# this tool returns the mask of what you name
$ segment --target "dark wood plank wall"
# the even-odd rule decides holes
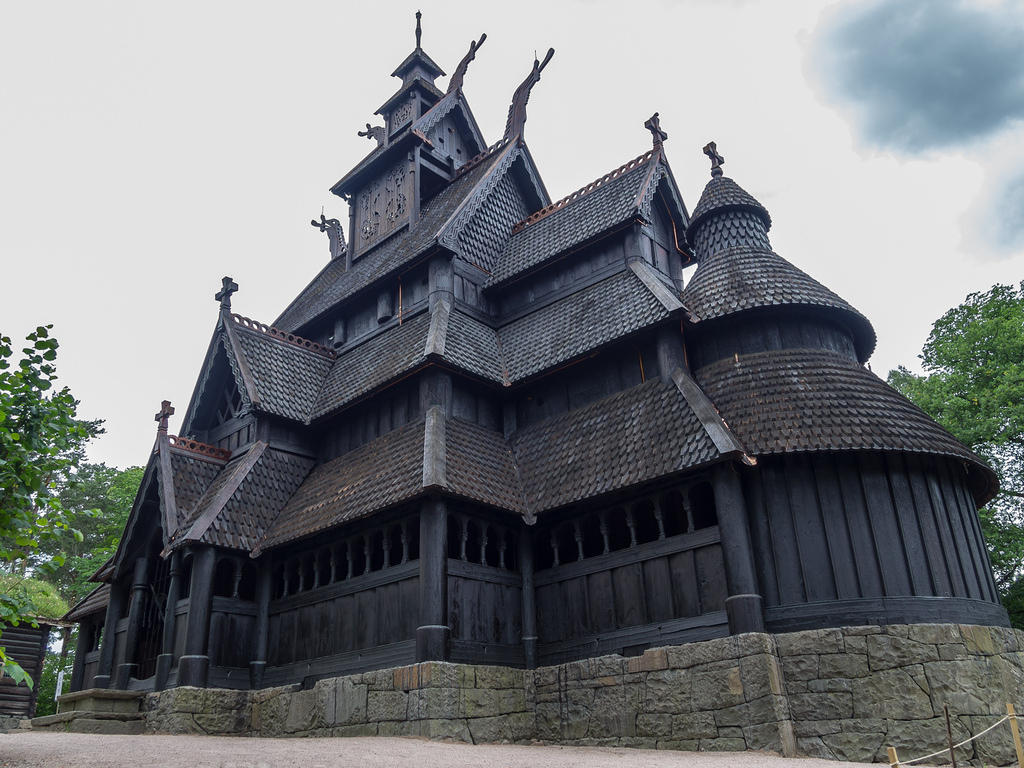
[[[410,562],[349,579],[271,602],[268,646],[270,657],[267,662],[273,667],[294,662],[413,639],[418,620],[418,561]]]
[[[509,570],[448,558],[448,583],[449,623],[452,641],[452,661],[468,663],[481,663],[523,665],[521,607],[522,603],[521,574]]]
[[[34,714],[35,704],[45,651],[49,636],[50,626],[42,624],[35,628],[27,624],[23,624],[16,627],[3,627],[1,642],[9,658],[17,662],[36,684],[31,688],[23,684],[17,684],[8,676],[0,677],[0,715],[29,718]]]
[[[980,527],[961,464],[949,458],[863,452],[855,454],[800,454],[761,458],[758,469],[745,474],[744,488],[751,515],[751,530],[757,569],[771,628],[778,630],[814,625],[833,626],[854,619],[893,623],[935,613],[935,606],[915,608],[913,601],[893,601],[888,598],[958,597],[965,602],[948,603],[947,621],[991,620],[994,611],[977,600],[998,609],[998,597],[989,569]],[[843,608],[831,601],[844,601]]]
[[[211,666],[246,667],[252,659],[256,622],[256,603],[224,597],[215,597],[213,601],[209,639],[209,653]]]
[[[713,331],[701,333],[695,342],[687,347],[694,370],[737,354],[751,354],[764,351],[800,348],[831,350],[856,360],[856,353],[850,331],[832,319],[788,316],[776,310],[768,309],[739,318],[716,321]]]
[[[538,571],[535,577],[540,659],[545,663],[590,655],[596,650],[607,653],[641,650],[655,640],[675,638],[680,642],[690,628],[707,637],[723,633],[724,605],[726,596],[719,528],[715,526],[689,533],[681,534]],[[709,616],[708,621],[674,621]]]

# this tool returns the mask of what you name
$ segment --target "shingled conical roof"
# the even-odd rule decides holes
[[[766,208],[731,179],[721,175],[717,167],[718,175],[713,175],[695,209],[686,233],[699,266],[683,293],[683,302],[700,321],[707,321],[748,311],[787,306],[812,308],[831,315],[851,331],[859,361],[866,361],[874,349],[876,337],[870,322],[849,303],[773,251],[767,235],[772,220]]]

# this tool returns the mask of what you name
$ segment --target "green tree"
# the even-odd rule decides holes
[[[25,559],[42,545],[59,539],[71,529],[58,493],[60,481],[81,461],[85,443],[101,431],[99,422],[84,422],[77,419],[77,402],[66,387],[55,389],[57,341],[49,335],[50,326],[40,326],[27,336],[21,358],[15,362],[11,339],[0,333],[0,561],[12,565]],[[32,612],[24,591],[6,591],[0,587],[0,626],[16,625]],[[22,669],[10,662],[0,647],[0,661],[4,671],[19,680],[27,679]]]
[[[61,594],[72,605],[95,587],[88,579],[115,553],[144,473],[140,466],[121,470],[101,464],[82,463],[75,472],[64,477],[59,490],[59,496],[72,528],[81,534],[81,539],[67,531],[57,539],[40,546],[32,556],[33,573],[57,586]]]
[[[1024,281],[1019,286],[995,285],[987,292],[970,294],[963,303],[947,312],[935,322],[920,357],[925,375],[917,375],[902,367],[889,372],[888,381],[992,466],[1000,478],[1000,492],[980,514],[996,581],[1011,614],[1024,621],[1024,589],[1017,583],[1024,565]]]

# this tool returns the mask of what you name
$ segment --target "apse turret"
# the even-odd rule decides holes
[[[868,320],[850,304],[773,251],[767,234],[772,222],[768,210],[730,178],[723,176],[724,160],[713,141],[703,148],[712,162],[711,178],[693,212],[686,236],[699,266],[683,293],[683,301],[707,331],[715,326],[713,345],[710,334],[697,332],[698,339],[709,339],[697,344],[695,367],[729,356],[758,351],[804,347],[829,349],[865,362],[875,347],[876,336]]]

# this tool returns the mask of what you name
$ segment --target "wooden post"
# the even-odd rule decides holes
[[[116,629],[125,601],[127,591],[124,585],[115,581],[110,584],[110,597],[107,607],[101,639],[100,656],[93,684],[95,688],[109,688],[111,680],[111,676],[116,640]]]
[[[1007,712],[1011,720],[1009,720],[1019,768],[1024,768],[1024,747],[1022,747],[1019,725],[1015,713],[1014,707],[1012,703],[1007,703]]]
[[[70,685],[68,692],[73,692],[82,690],[84,683],[85,659],[86,654],[91,651],[91,641],[94,630],[92,622],[83,621],[78,624],[78,634],[76,643],[75,656]]]
[[[763,608],[755,570],[746,506],[738,474],[732,461],[715,465],[712,476],[715,502],[720,532],[727,590],[726,609],[730,634],[765,631]]]
[[[257,608],[254,643],[252,651],[252,660],[249,665],[250,681],[250,688],[255,689],[261,687],[267,662],[269,618],[269,605],[272,587],[272,582],[271,578],[272,570],[270,562],[265,562],[260,574],[256,597]]]
[[[430,499],[422,503],[420,514],[419,601],[420,612],[419,623],[416,632],[416,661],[443,661],[449,659],[450,643],[450,629],[448,625],[447,562],[447,507],[442,499]]]
[[[176,606],[180,597],[182,576],[181,551],[176,549],[171,555],[168,590],[163,618],[163,632],[161,654],[157,657],[154,687],[156,691],[164,690],[173,664],[173,658],[176,633]]]
[[[208,645],[213,593],[213,579],[216,561],[216,551],[211,547],[205,547],[196,551],[194,555],[191,575],[189,611],[187,617],[184,653],[179,660],[178,669],[178,686],[206,687],[208,681],[209,665]]]
[[[887,748],[888,760],[889,764],[895,768],[899,768],[900,765],[896,749],[891,746]]]
[[[138,557],[134,564],[128,615],[128,623],[124,637],[125,648],[124,661],[118,667],[115,673],[115,688],[127,690],[130,679],[136,674],[138,666],[136,662],[142,615],[144,610],[148,578],[148,569],[149,561],[147,557]]]
[[[951,768],[957,768],[957,766],[954,749],[954,745],[951,728],[949,709],[948,705],[944,705],[944,711],[947,735],[947,738],[951,762]]]
[[[525,665],[528,670],[536,668],[537,631],[536,624],[535,591],[533,553],[533,528],[524,527],[519,533],[518,550],[521,575],[522,613],[522,639]]]

